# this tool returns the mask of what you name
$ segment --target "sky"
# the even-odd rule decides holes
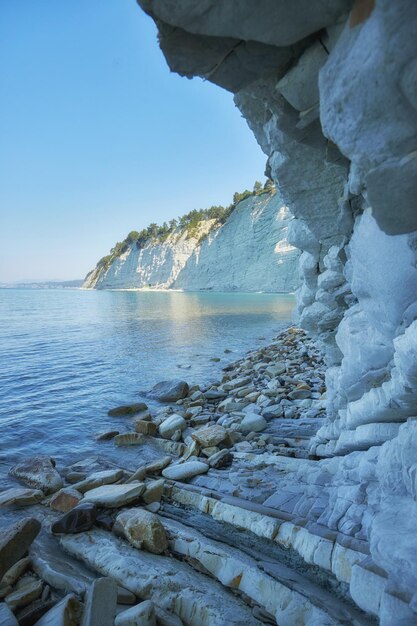
[[[234,192],[252,187],[255,180],[264,181],[265,157],[233,102],[232,94],[198,78],[190,80],[171,73],[157,44],[155,24],[139,8],[134,0],[73,0],[66,2],[51,0],[0,0],[0,282],[82,278],[111,247],[131,230],[139,230],[152,222],[162,223],[192,209],[230,203]]]

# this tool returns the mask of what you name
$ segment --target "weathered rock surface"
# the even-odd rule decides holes
[[[415,30],[417,6],[413,0],[327,3],[259,3],[254,13],[245,1],[232,9],[209,0],[201,3],[138,0],[158,25],[161,47],[172,70],[189,77],[198,75],[235,92],[235,101],[268,158],[267,169],[295,218],[288,227],[288,241],[302,250],[299,263],[301,287],[298,293],[297,320],[315,337],[326,359],[326,416],[320,423],[309,416],[297,429],[284,422],[308,414],[308,405],[320,391],[292,387],[280,392],[289,368],[269,372],[278,381],[255,401],[271,422],[262,434],[283,440],[282,454],[286,459],[297,441],[314,460],[313,466],[296,456],[280,475],[274,476],[276,505],[351,540],[369,543],[374,570],[350,564],[346,553],[336,565],[341,549],[333,552],[334,569],[343,580],[350,578],[351,593],[356,602],[385,626],[404,620],[413,623],[417,614],[414,598],[417,573],[414,555],[417,513],[415,501],[414,469],[416,448],[417,347],[416,177],[417,111]],[[221,408],[231,427],[240,423],[247,396],[227,398]],[[280,395],[276,418],[268,412],[269,393]],[[237,442],[239,455],[252,448],[252,433],[247,441]],[[210,486],[211,474],[194,480]],[[306,364],[315,359],[306,347]],[[266,488],[265,473],[260,482]]]
[[[10,474],[35,489],[40,489],[46,494],[54,493],[63,486],[62,480],[59,474],[55,468],[55,461],[49,457],[43,456],[38,456],[26,460],[16,465],[10,470]]]
[[[134,508],[122,512],[117,516],[115,525],[114,532],[122,533],[133,546],[140,549],[141,548],[155,554],[162,554],[167,548],[167,541],[165,531],[159,519],[155,514],[140,508]]]
[[[156,626],[156,622],[155,605],[149,600],[143,602],[120,613],[117,616],[114,623],[115,626]]]
[[[18,488],[11,488],[0,493],[0,507],[9,506],[27,506],[38,503],[44,498],[44,493],[38,489]]]
[[[116,609],[117,597],[117,586],[115,581],[109,577],[95,579],[88,590],[81,626],[113,626]]]
[[[225,223],[216,225],[214,219],[200,222],[195,236],[190,237],[188,232],[182,233],[179,228],[162,243],[153,241],[140,248],[134,243],[107,268],[93,270],[86,278],[84,286],[91,288],[146,288],[150,285],[154,288],[171,288],[187,290],[254,291],[293,292],[298,285],[296,266],[299,252],[287,242],[287,231],[291,216],[280,194],[274,191],[251,196],[239,203]]]
[[[62,512],[66,512],[78,505],[82,498],[82,493],[75,488],[63,488],[54,494],[49,503],[49,506],[54,510]]]

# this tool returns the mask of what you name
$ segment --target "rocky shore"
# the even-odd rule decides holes
[[[31,458],[13,467],[9,474],[19,483],[0,494],[0,506],[9,523],[0,541],[0,623],[12,626],[93,625],[229,626],[263,624],[324,626],[334,624],[368,625],[375,622],[353,604],[348,586],[352,566],[367,557],[365,543],[351,538],[349,544],[340,535],[313,521],[314,515],[297,507],[300,491],[314,499],[318,515],[325,470],[318,458],[309,454],[309,443],[325,419],[326,397],[323,357],[312,340],[298,328],[288,328],[269,345],[248,353],[244,358],[225,367],[222,380],[206,388],[183,381],[161,381],[148,394],[161,405],[156,412],[143,403],[113,408],[108,412],[126,426],[96,435],[104,455],[81,460],[67,467],[59,467],[48,457]],[[118,467],[104,458],[106,446],[135,446],[138,460],[127,468],[122,459]],[[309,476],[310,485],[300,484],[300,474]]]

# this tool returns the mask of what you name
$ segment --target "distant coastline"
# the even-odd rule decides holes
[[[69,288],[67,289],[81,288],[83,283],[83,279],[74,279],[76,280],[56,281],[22,281],[7,283],[0,283],[0,289],[14,289],[18,288],[35,289],[54,289]]]

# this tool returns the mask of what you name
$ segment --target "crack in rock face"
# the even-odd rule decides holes
[[[417,522],[415,466],[417,443],[415,432],[417,405],[417,264],[415,238],[417,227],[417,120],[416,43],[417,5],[414,0],[365,0],[349,1],[265,0],[258,2],[221,3],[207,0],[197,3],[186,0],[138,0],[140,6],[155,20],[159,30],[161,47],[170,67],[184,76],[201,76],[235,93],[235,102],[268,158],[266,168],[294,217],[288,229],[288,242],[303,250],[298,263],[302,284],[298,292],[297,322],[315,337],[326,359],[327,418],[310,442],[310,451],[326,476],[320,496],[322,510],[320,525],[370,543],[371,551],[366,569],[340,559],[339,572],[350,570],[350,595],[359,606],[386,626],[401,623],[416,623],[415,582],[417,578],[414,550]],[[308,494],[309,475],[300,463],[297,478]],[[386,584],[376,583],[376,572],[383,572]]]

